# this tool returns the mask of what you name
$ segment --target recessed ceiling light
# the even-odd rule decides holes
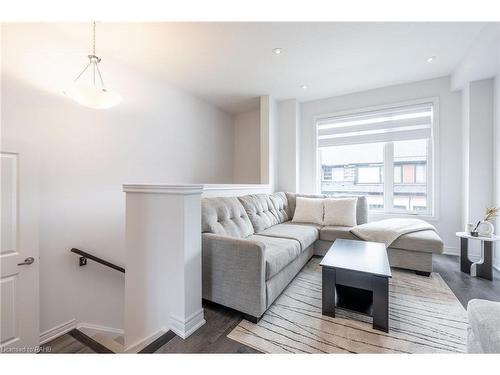
[[[282,54],[283,50],[282,48],[275,48],[272,50],[274,54],[278,55]]]
[[[305,90],[309,87],[307,85],[303,85],[300,87],[304,90]]]
[[[433,62],[434,60],[435,62],[436,56],[432,56],[426,59],[428,60],[425,60],[429,63]]]

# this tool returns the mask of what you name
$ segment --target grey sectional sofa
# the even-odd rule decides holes
[[[261,194],[236,197],[204,198],[202,202],[202,246],[203,298],[245,313],[248,319],[256,322],[313,255],[324,255],[336,238],[359,239],[350,232],[351,227],[335,227],[304,223],[291,222],[294,213],[297,194],[279,192],[272,194]],[[427,275],[432,271],[432,254],[442,252],[443,244],[436,232],[428,230],[405,235],[396,240],[388,250],[389,259],[391,266],[409,269]],[[366,197],[358,197],[356,217],[358,225],[367,222],[367,204]],[[303,195],[310,197],[325,197],[323,196]]]

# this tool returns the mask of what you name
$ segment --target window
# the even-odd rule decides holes
[[[393,203],[395,211],[411,212],[418,213],[427,212],[427,197],[426,174],[427,154],[428,140],[423,139],[418,140],[398,141],[394,143],[394,164],[402,167],[402,177],[398,180],[394,179],[393,198]]]
[[[394,167],[394,182],[397,183],[401,183],[402,169],[401,165],[397,165],[395,166]]]
[[[416,183],[420,183],[425,184],[426,182],[426,164],[422,164],[420,165],[416,165]]]
[[[377,184],[381,183],[381,174],[382,166],[378,165],[363,167],[357,167],[357,182],[360,184]]]
[[[320,185],[321,192],[325,194],[334,194],[367,195],[370,209],[391,213],[432,214],[432,180],[429,173],[432,169],[432,160],[433,102],[364,112],[320,119],[317,123],[318,160],[322,171]]]
[[[321,188],[323,193],[333,194],[340,193],[347,193],[355,195],[367,195],[369,204],[372,209],[379,209],[383,207],[383,189],[381,183],[381,177],[383,174],[383,164],[384,146],[381,142],[372,144],[356,145],[347,145],[335,147],[326,147],[320,149],[320,158],[322,162],[322,168],[333,168],[335,177],[332,181],[323,179],[321,182]]]
[[[328,180],[332,180],[332,168],[331,168],[328,166],[323,166],[322,171],[323,169],[323,180],[327,181]]]
[[[332,180],[335,182],[343,182],[344,180],[344,167],[334,167],[336,168],[332,168]]]

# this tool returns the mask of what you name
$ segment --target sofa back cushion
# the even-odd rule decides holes
[[[336,194],[331,197],[357,197],[356,212],[356,224],[359,225],[364,224],[368,222],[368,205],[366,196],[339,195]],[[323,198],[327,197],[327,195],[320,194],[316,195],[310,194],[300,194],[285,192],[286,196],[288,200],[289,212],[290,217],[294,216],[296,204],[296,197]]]
[[[367,197],[365,196],[339,195],[341,194],[337,195],[330,196],[333,198],[357,198],[356,209],[356,224],[359,225],[364,224],[368,222],[368,204]]]
[[[302,197],[298,196],[300,197],[296,197],[296,207],[292,221],[302,223],[309,223],[321,225],[323,224],[324,210],[324,198],[316,198]]]
[[[238,198],[243,206],[253,226],[255,233],[257,233],[279,223],[279,214],[268,194],[253,194],[239,197]]]
[[[344,226],[351,227],[356,226],[357,222],[356,213],[357,198],[352,197],[352,198],[343,197],[341,198],[324,198],[324,214],[323,225],[328,226]]]
[[[202,198],[202,232],[229,236],[234,237],[244,238],[254,234],[253,227],[245,210],[239,200],[235,197],[220,197],[216,198]]]
[[[296,199],[297,197],[316,198],[325,198],[326,196],[327,195],[319,194],[314,195],[312,194],[302,194],[286,192],[286,196],[288,200],[289,212],[290,218],[294,218],[293,217],[295,213],[296,203]]]
[[[275,213],[277,216],[279,223],[282,223],[290,220],[292,217],[289,211],[289,207],[288,200],[284,192],[277,192],[270,195],[269,196],[273,204],[275,209]]]

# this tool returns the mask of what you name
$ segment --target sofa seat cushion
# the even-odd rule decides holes
[[[253,235],[247,238],[250,240],[257,241],[263,243],[265,246],[266,279],[268,280],[285,268],[289,264],[298,257],[301,252],[301,246],[298,241],[291,239],[273,237],[257,235]]]
[[[483,352],[486,353],[500,353],[500,302],[495,302],[477,299],[473,299],[468,302],[467,311],[469,327]]]
[[[202,232],[234,237],[244,238],[254,233],[254,229],[244,208],[240,202],[236,197],[220,197],[216,198],[202,198]]]
[[[298,241],[300,243],[302,251],[313,244],[319,237],[319,230],[320,226],[313,224],[306,224],[286,222],[287,223],[278,224],[258,233],[258,235],[291,239]]]
[[[279,215],[275,207],[268,194],[255,194],[251,195],[247,195],[239,197],[238,198],[247,213],[255,231],[255,232],[259,232],[279,223]]]
[[[435,231],[431,230],[425,230],[406,234],[401,236],[393,242],[390,246],[392,248],[424,252],[435,253],[442,253],[443,249],[443,242],[439,236]]]
[[[320,239],[324,241],[334,241],[338,238],[343,239],[355,240],[359,240],[359,238],[350,232],[351,227],[341,226],[324,226],[320,231]]]

